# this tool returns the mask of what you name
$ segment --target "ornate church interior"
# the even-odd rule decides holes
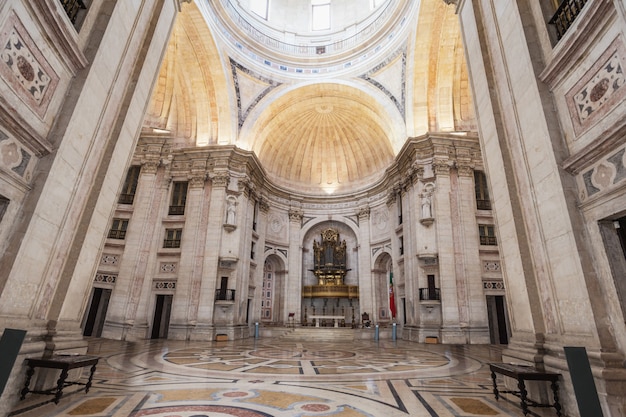
[[[301,0],[6,0],[0,8],[0,416],[346,416],[626,416],[626,5],[622,0]]]

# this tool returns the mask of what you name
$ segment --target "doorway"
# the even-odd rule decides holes
[[[97,288],[93,288],[90,306],[84,325],[83,335],[88,336],[101,337],[109,302],[112,291],[111,289]]]
[[[156,301],[153,324],[152,328],[151,339],[158,339],[167,338],[172,304],[173,299],[173,295],[164,295],[158,294],[156,297]]]
[[[486,295],[490,335],[490,342],[493,344],[508,344],[509,337],[508,324],[506,313],[506,306],[504,296],[500,295]]]

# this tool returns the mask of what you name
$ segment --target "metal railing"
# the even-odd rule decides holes
[[[493,246],[497,245],[497,238],[494,236],[480,236],[480,245],[488,245]]]
[[[419,288],[419,297],[420,301],[439,301],[441,300],[440,293],[440,289],[438,288]]]
[[[181,240],[179,239],[166,239],[165,238],[163,247],[166,248],[180,248],[181,242]]]
[[[108,238],[124,240],[125,238],[126,231],[124,230],[111,229],[108,234]]]
[[[491,204],[490,200],[478,199],[476,200],[477,208],[477,209],[482,210],[491,210]]]
[[[555,13],[548,23],[555,26],[557,33],[557,39],[561,39],[580,13],[588,0],[564,0],[560,5]]]
[[[134,198],[135,194],[131,194],[124,193],[120,194],[118,202],[120,204],[127,204],[132,205],[134,201]]]
[[[184,205],[180,206],[170,205],[169,208],[168,214],[171,215],[184,215],[185,211],[185,207]]]
[[[256,23],[252,23],[240,13],[239,7],[234,4],[232,0],[221,0],[222,5],[238,28],[246,32],[249,37],[269,48],[282,53],[298,56],[307,56],[311,57],[322,54],[331,53],[337,53],[352,49],[357,46],[361,45],[377,33],[387,22],[387,18],[392,15],[399,1],[400,0],[393,0],[388,2],[372,20],[368,19],[361,24],[357,24],[355,29],[356,33],[353,35],[334,42],[323,45],[305,44],[311,41],[312,37],[302,37],[302,44],[297,44],[287,43],[277,38],[277,35],[270,35],[259,30]],[[329,35],[325,34],[325,38]]]
[[[234,301],[235,299],[235,294],[236,290],[232,289],[221,289],[221,288],[215,290],[215,301]]]
[[[60,2],[68,16],[73,24],[76,23],[76,19],[78,14],[81,9],[86,9],[86,6],[82,0],[60,0]]]

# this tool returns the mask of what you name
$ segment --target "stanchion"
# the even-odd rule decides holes
[[[258,339],[259,337],[259,323],[257,322],[255,322],[255,339]]]
[[[379,326],[377,323],[375,326],[375,340],[378,341],[379,339]]]
[[[395,341],[396,341],[396,323],[393,323],[392,326],[392,340]]]

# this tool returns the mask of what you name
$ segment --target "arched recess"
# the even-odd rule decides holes
[[[357,247],[359,246],[357,232],[346,222],[335,220],[323,220],[316,223],[307,229],[303,235],[302,248],[302,289],[321,284],[314,273],[315,259],[314,242],[318,245],[322,243],[322,232],[331,229],[338,233],[339,242],[345,242],[346,254],[345,265],[346,273],[343,280],[343,285],[357,288],[359,283],[358,268],[359,261]],[[302,322],[309,326],[314,324],[307,316],[314,315],[343,316],[345,320],[341,323],[347,327],[356,326],[360,318],[359,297],[344,295],[335,297],[311,296],[313,297],[302,296]]]
[[[266,324],[278,324],[281,320],[284,307],[284,302],[283,298],[286,287],[285,282],[286,272],[285,261],[279,256],[275,254],[271,254],[265,258],[262,285],[260,293],[260,301],[256,304],[260,306],[260,322]]]
[[[389,323],[391,320],[390,299],[389,295],[390,283],[390,277],[393,267],[393,261],[391,255],[385,251],[379,254],[374,262],[374,267],[372,271],[372,279],[375,303],[374,301],[376,311],[371,313],[370,317],[374,323]],[[396,307],[398,301],[396,299]]]

